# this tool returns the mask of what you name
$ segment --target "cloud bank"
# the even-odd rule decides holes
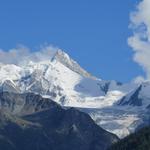
[[[24,46],[21,45],[16,48],[8,50],[8,51],[0,49],[0,63],[8,64],[12,64],[21,65],[26,63],[30,61],[35,62],[43,61],[46,60],[50,60],[53,55],[54,55],[57,50],[59,50],[58,48],[51,46],[41,46],[38,51],[33,51],[28,48]]]
[[[136,6],[136,10],[130,14],[130,18],[131,22],[130,27],[132,28],[133,32],[133,36],[128,39],[128,43],[132,48],[134,52],[134,61],[138,63],[144,70],[146,74],[146,78],[149,79],[150,79],[150,0],[143,0]],[[141,79],[142,79],[142,77],[138,77]]]

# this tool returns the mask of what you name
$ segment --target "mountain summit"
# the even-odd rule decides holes
[[[58,61],[71,70],[79,74],[84,77],[96,79],[97,78],[93,76],[81,67],[80,66],[77,62],[70,58],[68,54],[61,50],[58,50],[55,54],[53,58],[52,59],[53,62],[54,60]]]

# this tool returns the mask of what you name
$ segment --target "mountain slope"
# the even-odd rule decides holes
[[[150,104],[150,83],[149,81],[145,81],[147,82],[144,82],[141,84],[134,90],[122,98],[118,105],[125,105],[136,106],[140,106],[146,109]]]
[[[149,150],[150,148],[150,127],[146,127],[137,132],[133,134],[132,134],[124,139],[123,139],[117,143],[115,144],[110,148],[108,149],[111,150]]]
[[[59,50],[48,60],[41,61],[35,62],[27,62],[22,65],[6,64],[0,64],[0,91],[5,92],[22,93],[22,94],[31,92],[32,93],[39,94],[45,98],[49,98],[63,106],[68,107],[75,107],[79,108],[89,114],[96,123],[101,126],[106,130],[113,133],[117,134],[121,138],[126,136],[132,132],[134,132],[138,126],[147,122],[148,113],[147,112],[150,105],[149,100],[150,99],[148,83],[145,88],[144,82],[138,92],[134,92],[140,87],[140,84],[130,83],[123,84],[115,81],[107,81],[100,79],[96,78],[83,69],[78,63],[71,58],[64,51]],[[12,113],[16,113],[21,110],[20,114],[24,114],[28,112],[35,112],[34,108],[30,107],[29,108],[29,104],[23,109],[20,107],[21,99],[16,108],[14,108],[13,102],[1,104],[9,107],[5,109],[11,108]],[[131,97],[128,103],[125,102]],[[38,110],[41,109],[38,105]],[[15,99],[14,103],[16,103]]]
[[[94,123],[94,122],[88,115],[73,108],[67,109],[63,109],[57,104],[49,99],[43,99],[41,96],[29,93],[24,95],[21,94],[3,93],[3,98],[1,98],[1,101],[5,101],[7,102],[11,100],[14,101],[13,98],[17,97],[17,102],[20,102],[20,99],[24,99],[25,103],[22,103],[22,110],[26,106],[26,101],[28,101],[29,107],[34,107],[34,112],[26,112],[30,115],[21,116],[19,117],[21,111],[14,115],[5,109],[5,105],[1,106],[0,113],[0,149],[11,150],[21,150],[19,149],[26,150],[50,150],[48,149],[57,150],[77,150],[75,149],[84,150],[103,150],[107,149],[110,145],[119,140],[116,136],[104,130]],[[37,106],[39,106],[42,108],[40,110],[36,110]],[[13,104],[16,105],[17,103]],[[25,110],[28,111],[28,109]]]

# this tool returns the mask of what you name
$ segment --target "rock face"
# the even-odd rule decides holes
[[[139,98],[139,94],[142,88],[142,85],[140,85],[133,93],[132,91],[133,95],[132,93],[128,100],[126,100],[127,98],[125,95],[121,100],[118,105],[125,105],[138,106],[142,106],[142,98]]]
[[[0,94],[0,109],[2,109],[9,113],[20,116],[29,114],[44,110],[50,108],[53,106],[57,105],[56,103],[51,100],[47,98],[43,98],[39,95],[31,93],[19,94],[15,93],[3,92],[1,93]]]
[[[0,94],[0,139],[0,149],[5,150],[66,150],[105,150],[113,143],[118,141],[118,138],[114,135],[104,130],[94,123],[94,121],[86,114],[74,108],[64,109],[59,105],[49,99],[45,98],[45,99],[38,95],[30,93],[21,94],[5,93],[5,92]],[[19,104],[19,109],[17,108]]]
[[[146,109],[150,104],[150,82],[148,81],[146,82],[141,83],[138,87],[134,89],[126,95],[119,101],[118,105],[123,106],[135,106],[142,107]]]

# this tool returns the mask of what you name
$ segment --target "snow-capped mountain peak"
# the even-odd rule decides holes
[[[52,62],[53,61],[57,60],[58,61],[73,71],[83,76],[84,77],[96,79],[97,78],[93,76],[85,70],[75,61],[71,58],[70,57],[68,54],[61,50],[58,50],[52,58]]]
[[[81,68],[79,64],[69,57],[70,56],[61,50],[58,50],[51,59],[37,62],[31,61],[27,62],[22,65],[6,64],[1,64],[0,67],[0,87],[1,91],[5,91],[22,92],[22,93],[27,92],[31,92],[40,94],[44,96],[46,96],[45,95],[50,97],[54,100],[64,105],[74,106],[75,102],[77,107],[78,106],[78,102],[84,102],[86,98],[91,97],[103,96],[105,94],[104,92],[100,87],[100,79],[97,79],[91,76],[88,72]]]
[[[119,103],[119,105],[126,105],[137,106],[141,106],[145,108],[149,106],[150,104],[150,81],[146,81],[137,86],[137,88],[136,88],[130,92],[125,96],[123,97]]]
[[[91,75],[86,71],[82,68],[81,68],[79,64],[71,58],[63,50],[57,50],[54,55],[50,57],[52,59],[36,62],[31,61],[21,66],[10,64],[0,64],[0,82],[1,90],[6,91],[10,90],[16,92],[31,92],[40,94],[44,96],[49,96],[54,100],[64,105],[70,106],[83,107],[101,107],[113,105],[116,101],[128,92],[131,86],[129,85],[125,85],[119,84],[115,81],[105,81],[98,79]]]
[[[136,92],[138,97],[142,102],[143,106],[148,108],[149,104],[150,96],[149,92],[150,88],[150,83],[148,82],[142,83],[141,85],[132,83],[122,84],[118,82],[114,81],[107,81],[96,78],[91,75],[85,70],[75,61],[67,54],[61,50],[57,50],[52,56],[48,56],[46,60],[38,61],[26,61],[23,65],[5,64],[0,63],[0,88],[1,92],[6,91],[16,93],[29,93],[27,92],[38,93],[44,97],[48,97],[52,99],[62,105],[68,107],[79,107],[84,111],[89,113],[96,122],[98,124],[108,131],[115,133],[121,137],[125,136],[130,133],[129,127],[135,126],[134,123],[140,119],[138,110],[133,108],[133,105],[127,105],[131,109],[126,109],[126,105],[121,105],[117,105],[123,97],[125,98],[121,101],[128,101],[130,97],[132,100],[138,101],[135,95]]]

